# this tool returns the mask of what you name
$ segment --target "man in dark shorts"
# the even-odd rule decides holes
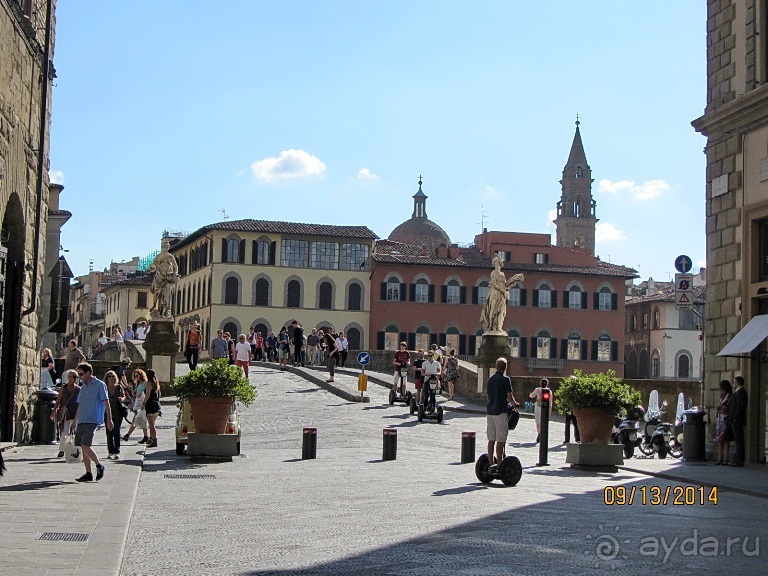
[[[506,375],[507,361],[504,357],[500,357],[495,362],[496,373],[489,378],[487,385],[487,395],[488,399],[487,410],[487,436],[488,440],[487,453],[493,467],[502,461],[508,434],[508,408],[510,404],[517,405],[512,390],[511,379]],[[495,464],[493,460],[494,447],[496,457]]]
[[[401,366],[408,366],[410,363],[410,355],[407,349],[407,342],[401,342],[399,346],[399,350],[395,352],[394,359],[394,364],[395,368],[394,371],[393,388],[396,394],[398,393],[398,386],[401,378],[400,371]]]
[[[77,398],[78,405],[77,412],[72,427],[75,431],[75,445],[81,447],[86,473],[76,480],[80,482],[86,482],[94,480],[91,468],[91,463],[95,463],[97,481],[103,477],[105,468],[92,448],[93,438],[96,428],[106,422],[107,429],[111,431],[113,427],[113,422],[106,384],[93,376],[92,366],[86,362],[77,365],[77,373],[81,381],[81,388]]]
[[[421,393],[424,380],[423,375],[422,366],[425,361],[424,350],[420,348],[417,353],[417,356],[413,363],[414,371],[414,383],[416,391],[416,396],[417,404],[421,402]]]

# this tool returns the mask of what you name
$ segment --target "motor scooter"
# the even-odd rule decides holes
[[[644,416],[645,424],[642,430],[641,441],[638,447],[643,454],[649,456],[658,455],[659,459],[665,459],[670,452],[670,444],[672,440],[672,425],[661,420],[664,411],[659,407],[657,390],[652,390],[649,396],[648,407]],[[664,401],[661,408],[666,408],[668,402]]]
[[[669,449],[669,454],[674,458],[678,458],[682,457],[683,427],[683,413],[685,410],[685,400],[684,393],[679,393],[676,408],[676,415],[674,424],[672,428],[672,434]],[[689,409],[692,405],[692,399],[689,399]]]
[[[632,458],[635,447],[639,446],[641,442],[641,423],[645,413],[642,407],[635,407],[629,411],[620,413],[616,418],[611,437],[612,443],[624,445],[624,459]]]

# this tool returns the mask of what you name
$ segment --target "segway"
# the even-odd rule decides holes
[[[411,399],[410,408],[411,415],[418,411],[418,421],[422,422],[424,418],[431,419],[435,419],[438,423],[442,423],[444,415],[444,409],[436,402],[436,393],[438,385],[438,378],[432,374],[422,388],[422,402],[417,405],[415,397]]]
[[[389,400],[390,406],[396,402],[403,402],[407,405],[411,405],[412,393],[406,390],[407,377],[408,369],[408,365],[403,365],[399,367],[400,379],[400,389],[397,393],[394,389],[390,389],[389,396]]]
[[[499,479],[507,486],[514,486],[520,481],[522,474],[522,466],[518,458],[514,456],[505,456],[499,465],[491,465],[487,454],[482,454],[478,459],[474,470],[479,481],[485,484],[489,484],[494,480]]]

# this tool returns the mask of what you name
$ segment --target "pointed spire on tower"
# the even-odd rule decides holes
[[[582,165],[582,168],[587,166],[587,161],[579,129],[580,123],[578,113],[575,121],[576,128],[571,148],[566,167],[565,167],[563,176],[565,177],[569,167],[574,167],[578,165]]]
[[[412,214],[412,218],[420,218],[427,219],[426,208],[426,200],[428,196],[422,192],[422,176],[420,175],[418,180],[419,188],[417,192],[413,197],[414,201],[414,209]]]

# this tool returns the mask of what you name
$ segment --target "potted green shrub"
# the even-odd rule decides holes
[[[617,414],[623,410],[628,410],[638,405],[641,399],[640,392],[636,390],[617,377],[613,369],[603,373],[584,374],[581,370],[575,370],[573,375],[563,380],[555,396],[555,406],[562,413],[570,409],[576,417],[582,443],[589,442],[609,443],[613,422]]]
[[[227,422],[233,403],[237,401],[247,406],[255,400],[256,392],[239,366],[229,365],[227,359],[216,359],[200,365],[197,369],[177,378],[174,386],[176,394],[182,401],[189,400],[195,424],[195,430],[200,433],[221,434],[225,432]]]

